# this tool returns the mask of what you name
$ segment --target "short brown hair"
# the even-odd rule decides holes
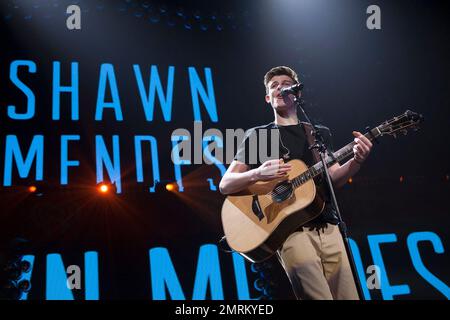
[[[269,82],[274,76],[285,75],[289,76],[289,77],[297,83],[299,82],[298,76],[296,72],[292,69],[286,66],[278,66],[271,69],[265,74],[264,79],[264,86],[266,87],[266,91],[268,91],[267,86]]]

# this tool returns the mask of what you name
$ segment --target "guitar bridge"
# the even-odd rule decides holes
[[[253,213],[257,216],[260,221],[264,218],[264,215],[260,206],[259,201],[257,195],[253,195],[252,205],[252,209]]]

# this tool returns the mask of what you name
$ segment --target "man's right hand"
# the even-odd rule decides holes
[[[268,181],[287,176],[288,172],[291,170],[292,166],[288,163],[284,163],[284,159],[278,159],[274,160],[269,160],[265,162],[259,167],[256,170],[256,181]]]
[[[225,195],[236,193],[259,181],[268,181],[284,177],[286,177],[291,168],[291,164],[285,164],[282,159],[270,160],[265,162],[257,168],[249,170],[250,166],[235,160],[230,164],[219,185],[220,192]]]

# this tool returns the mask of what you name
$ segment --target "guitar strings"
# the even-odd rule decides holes
[[[394,118],[387,121],[382,125],[387,126],[391,126],[393,125],[391,124],[399,121],[406,117],[408,117],[404,114]],[[278,125],[276,123],[275,125],[278,130],[281,144],[282,144],[283,148],[287,150],[287,154],[283,155],[283,157],[287,156],[290,154],[290,150],[285,146],[281,138],[281,136]],[[289,189],[290,187],[287,186],[283,186],[280,190],[280,192],[283,192]],[[265,195],[269,195],[273,196],[275,195],[274,191],[271,191]],[[353,149],[351,149],[348,155],[354,154]],[[293,180],[298,178],[300,175],[293,179]],[[398,129],[397,129],[393,131],[398,131]],[[300,122],[299,120],[298,125]],[[300,185],[303,184],[302,182]],[[307,182],[309,180],[308,178]]]
[[[284,187],[280,188],[280,192],[284,192],[290,188],[291,187],[286,186],[282,186]],[[270,191],[270,192],[265,195],[268,195],[273,196],[277,194],[273,192],[275,191]],[[289,181],[293,181],[293,180],[298,178],[302,175],[306,174],[305,173],[309,171],[309,170],[306,171],[300,175],[295,178]],[[350,151],[348,155],[354,154],[353,153],[353,149],[350,149]],[[299,186],[303,184],[304,183],[300,183],[300,185]],[[310,180],[309,178],[307,181],[304,182],[306,182]]]

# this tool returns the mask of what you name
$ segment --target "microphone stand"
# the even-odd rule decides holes
[[[313,124],[303,107],[304,104],[302,99],[296,93],[294,101],[303,114],[307,122],[311,124],[312,130],[312,134],[315,140],[313,145],[308,147],[310,150],[314,149],[318,150],[319,157],[324,169],[328,189],[331,196],[331,202],[335,209],[337,214],[339,229],[343,239],[344,245],[350,264],[351,269],[356,287],[360,300],[364,300],[361,284],[357,275],[356,266],[353,255],[350,248],[346,223],[342,219],[340,211],[335,194],[333,185],[329,173],[328,167],[325,160],[327,154],[329,154],[332,159],[334,157],[331,152],[327,149],[322,136],[315,124]]]

